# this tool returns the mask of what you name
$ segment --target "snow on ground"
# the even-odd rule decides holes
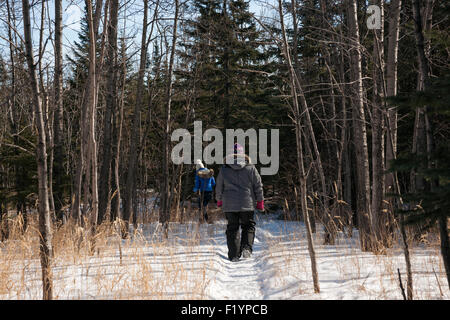
[[[258,215],[253,257],[233,263],[228,260],[225,234],[226,222],[220,219],[213,224],[171,224],[168,242],[163,240],[157,223],[141,226],[132,239],[124,241],[112,236],[98,245],[99,249],[93,257],[83,253],[77,256],[57,254],[54,269],[54,294],[56,299],[347,299],[402,299],[398,278],[397,267],[401,272],[404,286],[406,281],[404,257],[401,248],[392,249],[385,256],[360,252],[356,230],[353,238],[349,239],[340,234],[336,246],[325,246],[321,244],[322,235],[319,231],[314,236],[321,293],[314,294],[304,225],[300,222],[288,222],[275,219],[274,215]],[[4,249],[0,253],[0,299],[41,299],[40,267],[37,259],[8,259]],[[435,246],[413,247],[411,254],[414,277],[414,294],[416,299],[450,299],[439,248]]]

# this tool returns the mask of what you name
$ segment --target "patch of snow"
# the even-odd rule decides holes
[[[100,248],[98,255],[75,258],[57,257],[53,269],[55,298],[60,299],[256,299],[403,299],[398,282],[397,267],[401,272],[404,287],[406,279],[404,257],[400,247],[391,248],[384,256],[360,251],[357,231],[350,240],[340,233],[335,245],[322,245],[323,236],[320,224],[314,237],[320,288],[320,294],[314,294],[304,225],[300,222],[278,220],[275,215],[258,215],[253,253],[250,258],[234,262],[228,261],[225,231],[227,222],[221,219],[213,224],[188,223],[184,224],[171,223],[167,242],[163,239],[160,225],[156,223],[141,225],[130,240],[121,240],[112,238]],[[416,299],[450,299],[444,269],[438,248],[416,246],[411,251],[414,281],[414,295]],[[41,299],[41,286],[39,260],[35,258],[10,261],[0,266],[0,278],[10,286],[0,284],[0,299]],[[0,253],[0,258],[6,254],[4,248]],[[439,285],[443,288],[443,295],[440,294]]]

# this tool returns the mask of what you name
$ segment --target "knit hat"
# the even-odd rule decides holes
[[[242,147],[243,146],[237,143],[235,143],[234,146],[234,154],[244,154],[244,148]]]
[[[198,169],[204,168],[204,166],[201,160],[199,159],[198,159],[195,161],[196,165],[196,170],[200,170]]]

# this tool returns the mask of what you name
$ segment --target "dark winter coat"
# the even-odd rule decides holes
[[[263,201],[263,187],[260,175],[248,156],[244,155],[230,155],[234,158],[231,164],[227,164],[227,160],[221,168],[217,178],[216,191],[216,201],[222,201],[222,207],[224,212],[254,211],[256,205],[256,201]],[[226,159],[230,157],[229,155]]]

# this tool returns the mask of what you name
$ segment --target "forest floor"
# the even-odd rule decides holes
[[[69,241],[62,239],[60,248],[56,251],[53,270],[54,282],[54,298],[59,299],[352,299],[402,299],[397,269],[400,269],[404,286],[406,287],[405,260],[400,246],[390,249],[386,254],[376,255],[359,251],[358,233],[355,229],[352,239],[340,233],[335,245],[322,245],[322,234],[320,224],[314,237],[321,293],[314,294],[304,225],[300,222],[278,220],[275,215],[257,215],[256,235],[253,256],[233,263],[228,260],[225,232],[227,222],[221,218],[212,224],[174,223],[170,225],[169,239],[164,241],[157,223],[141,225],[130,239],[123,240],[113,235],[98,237],[96,254],[88,255],[87,250],[74,248]],[[0,249],[0,299],[41,299],[41,276],[38,258],[32,249],[34,245],[11,241]],[[419,299],[450,299],[450,294],[447,286],[443,264],[437,242],[417,245],[411,249],[414,284],[414,298]]]

